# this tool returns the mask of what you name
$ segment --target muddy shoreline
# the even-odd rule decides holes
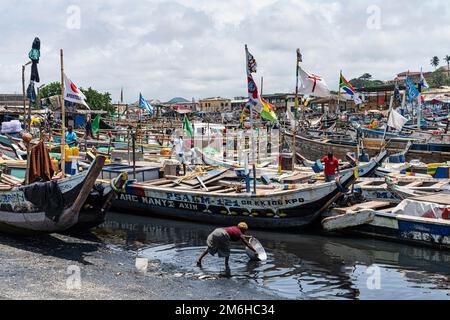
[[[0,235],[0,299],[118,299],[142,300],[219,299],[280,299],[275,295],[261,290],[247,281],[223,277],[219,274],[206,276],[199,273],[185,273],[168,264],[161,264],[158,260],[150,261],[146,273],[139,272],[135,266],[136,252],[114,244],[114,239],[104,239],[105,235],[91,234],[82,236],[48,235],[25,237]],[[76,276],[79,269],[80,278]]]

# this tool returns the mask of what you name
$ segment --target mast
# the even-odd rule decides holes
[[[250,110],[250,129],[251,135],[252,155],[252,160],[253,180],[253,193],[256,194],[256,175],[255,154],[255,144],[253,130],[253,107],[252,103],[249,104]],[[245,45],[246,61],[247,82],[250,75],[249,64],[249,54],[247,45]],[[249,94],[249,98],[251,98],[250,93]]]
[[[422,103],[421,99],[422,87],[422,67],[421,69],[421,74],[418,86],[419,94],[417,104],[418,102],[417,109],[418,107],[417,114],[417,127],[419,131],[421,128],[421,115]]]
[[[340,70],[340,75],[338,87],[338,93],[337,108],[336,112],[338,116],[338,122],[340,122],[340,92],[341,94],[340,89],[340,84],[342,76],[342,70]],[[337,125],[336,126],[337,128]]]
[[[299,105],[298,98],[298,92],[299,74],[299,70],[300,62],[302,62],[302,56],[300,52],[300,51],[299,47],[297,50],[296,65],[296,79],[295,96],[294,109],[295,107],[294,120],[294,124],[292,136],[292,170],[294,171],[295,167],[296,157],[296,136],[297,126],[296,119],[295,119],[298,112]]]
[[[61,76],[61,84],[60,82],[61,90],[60,100],[61,110],[61,121],[62,119],[61,126],[61,169],[64,177],[65,171],[65,116],[64,95],[64,70],[63,49],[60,49],[60,54]]]

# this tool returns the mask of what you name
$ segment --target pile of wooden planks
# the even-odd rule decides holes
[[[23,181],[13,176],[2,173],[0,173],[0,191],[7,191],[14,187],[21,186],[23,183]]]

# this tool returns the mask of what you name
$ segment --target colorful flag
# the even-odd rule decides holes
[[[86,102],[86,97],[81,90],[79,90],[77,86],[64,74],[64,83],[65,81],[64,90],[64,100],[67,101],[75,103],[84,105],[89,108]]]
[[[261,112],[262,106],[262,104],[259,95],[258,89],[256,84],[251,74],[249,74],[247,78],[248,78],[248,90],[249,100],[247,104],[255,109],[258,113]]]
[[[98,114],[92,122],[91,126],[93,135],[97,135],[98,132],[100,128],[100,115]]]
[[[194,133],[193,128],[189,119],[185,114],[184,121],[184,125],[183,123],[184,130],[187,134],[189,137],[193,137]]]
[[[352,85],[346,80],[342,74],[343,73],[340,73],[340,77],[339,92],[339,94],[342,90],[351,96],[355,95],[356,91]]]
[[[416,99],[417,99],[420,94],[420,93],[414,85],[410,77],[407,76],[406,81],[406,97],[408,102],[410,103]]]
[[[397,103],[402,103],[402,100],[398,84],[397,80],[395,83],[394,96],[395,101],[399,102]]]
[[[429,86],[423,74],[422,70],[421,69],[420,80],[419,88],[422,88],[428,89],[429,87]],[[420,89],[418,90],[421,91]]]
[[[339,95],[340,94],[342,90],[346,93],[351,96],[357,106],[363,102],[359,95],[357,94],[355,89],[344,77],[341,71],[340,76],[339,91]]]
[[[252,73],[256,73],[257,71],[257,63],[255,59],[252,54],[248,51],[247,46],[245,46],[247,54],[247,72],[248,74]]]
[[[299,67],[299,71],[301,82],[300,89],[300,93],[317,97],[323,97],[330,96],[330,92],[325,80],[321,77],[317,75],[308,72]]]
[[[153,108],[147,100],[140,94],[139,103],[139,107],[146,110],[150,113],[153,113]]]
[[[274,106],[261,97],[261,102],[263,106],[262,109],[261,114],[261,118],[265,119],[265,120],[273,122],[277,122],[278,120],[277,116],[274,110]]]

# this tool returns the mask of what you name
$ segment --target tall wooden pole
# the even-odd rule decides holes
[[[253,127],[253,104],[250,103],[250,128],[251,136],[252,156],[252,160],[253,180],[253,193],[256,194],[256,166],[255,149],[255,145]],[[251,71],[250,73],[249,66],[249,54],[247,45],[245,45],[246,59],[246,63],[247,79],[249,78]],[[250,93],[249,94],[249,98],[251,98]]]
[[[24,129],[26,130],[30,123],[27,124],[27,117],[26,98],[25,79],[25,70],[26,66],[31,64],[32,62],[30,61],[28,62],[22,66],[22,85],[23,103],[23,117]]]
[[[64,66],[63,53],[63,49],[61,49],[60,52],[61,77],[61,85],[60,83],[61,89],[60,101],[61,109],[61,162],[61,169],[64,177],[65,171],[65,116],[64,95]]]
[[[296,77],[295,98],[295,102],[294,125],[292,135],[292,168],[293,172],[295,170],[296,156],[296,135],[297,127],[296,118],[298,114],[299,103],[298,98],[298,93],[299,73],[299,69],[300,63],[302,60],[301,56],[300,49],[297,49],[296,66]]]
[[[25,83],[25,65],[23,65],[22,68],[22,77],[23,101],[23,117],[24,129],[25,131],[27,127],[26,122],[26,100]]]
[[[24,130],[27,130],[26,113],[26,101],[25,82],[25,69],[26,65],[22,65],[22,75],[23,103],[23,108],[24,108],[23,112],[23,116]],[[29,183],[29,179],[30,159],[30,142],[28,142],[27,144],[26,142],[27,150],[27,167],[25,177],[25,183],[26,185]]]

